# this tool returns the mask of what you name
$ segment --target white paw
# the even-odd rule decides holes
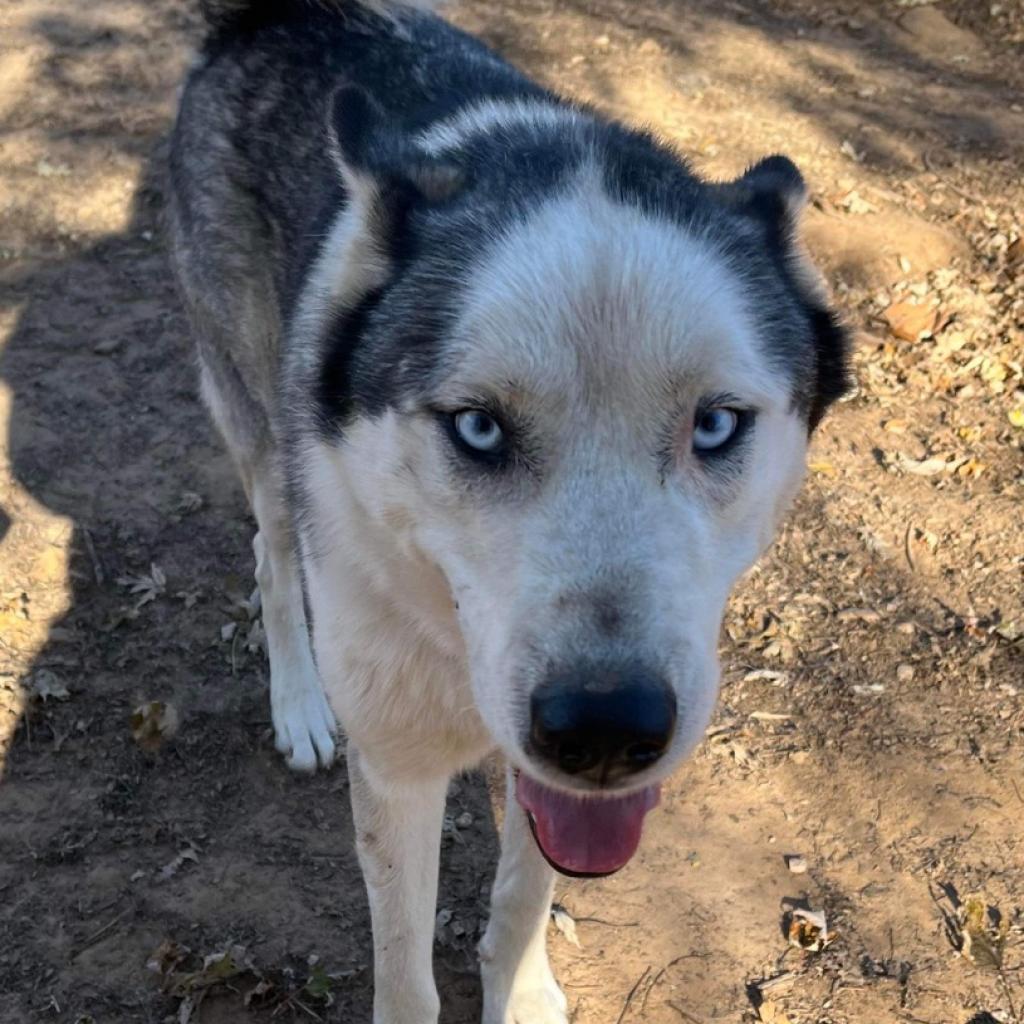
[[[290,768],[302,772],[314,772],[318,765],[325,768],[333,762],[336,751],[335,737],[337,730],[337,723],[324,694],[319,678],[313,673],[302,673],[279,682],[271,681],[271,700],[276,749],[284,755]]]
[[[506,1017],[506,1024],[568,1024],[567,1000],[559,987],[552,980],[552,987],[513,994]]]
[[[483,962],[481,966],[485,992],[483,1024],[568,1024],[567,999],[555,980],[546,959],[533,970],[521,970],[519,978],[510,991],[503,983],[507,976],[492,963]]]

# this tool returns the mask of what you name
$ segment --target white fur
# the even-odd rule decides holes
[[[257,477],[254,483],[253,506],[260,527],[253,542],[264,627],[266,631],[271,678],[271,707],[278,751],[284,754],[293,769],[308,772],[330,765],[334,758],[336,722],[327,702],[310,650],[297,566],[289,535],[280,522],[277,495],[267,492],[267,477]]]
[[[374,924],[377,1024],[434,1023],[438,1009],[430,962],[439,824],[446,780],[497,744],[511,762],[557,787],[570,784],[529,759],[521,747],[530,687],[538,681],[539,661],[567,661],[595,652],[663,664],[675,690],[679,711],[677,734],[668,755],[636,783],[663,778],[698,741],[711,715],[719,680],[716,650],[721,615],[730,586],[765,547],[802,474],[807,435],[783,382],[760,350],[741,282],[707,241],[615,204],[586,172],[576,188],[497,241],[474,279],[448,352],[454,371],[434,399],[447,403],[484,391],[527,413],[541,453],[540,480],[526,476],[512,496],[482,479],[472,489],[453,476],[446,444],[431,416],[409,409],[353,422],[338,445],[310,436],[299,458],[310,509],[299,541],[313,615],[316,658],[331,707],[349,736],[353,804]],[[487,1024],[564,1024],[566,1007],[549,969],[543,941],[552,880],[510,792],[491,922],[481,946]],[[760,411],[741,473],[724,480],[700,465],[689,449],[689,426],[699,399],[725,391]],[[312,321],[351,286],[351,268],[331,271],[328,253],[340,259],[361,245],[357,215],[348,212],[336,228],[302,304]],[[630,628],[614,641],[596,635],[581,596],[610,586],[628,607]],[[659,439],[675,436],[678,450],[666,475],[655,456]]]
[[[463,146],[473,136],[490,133],[507,126],[530,126],[538,128],[563,127],[580,116],[572,107],[529,100],[497,100],[488,98],[461,110],[451,118],[434,124],[419,136],[417,143],[424,152],[435,155]]]

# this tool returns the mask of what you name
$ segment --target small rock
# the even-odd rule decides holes
[[[914,678],[915,670],[912,665],[904,663],[899,665],[896,672],[896,677],[899,682],[909,682]]]
[[[113,353],[120,347],[122,343],[120,338],[107,338],[96,343],[93,347],[93,353],[101,355],[108,355]]]
[[[456,827],[463,829],[469,828],[473,823],[474,819],[471,813],[467,811],[456,817],[455,822]]]
[[[810,758],[810,753],[807,751],[797,751],[790,754],[790,759],[793,764],[799,765],[803,765],[809,762]]]
[[[796,874],[803,874],[808,872],[808,865],[806,859],[800,855],[786,855],[785,860],[787,866],[790,872]]]

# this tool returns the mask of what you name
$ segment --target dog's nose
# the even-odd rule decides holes
[[[652,766],[663,755],[673,738],[676,716],[676,699],[671,687],[658,675],[642,668],[614,669],[589,667],[555,675],[536,688],[531,697],[531,752],[564,773],[606,784]]]

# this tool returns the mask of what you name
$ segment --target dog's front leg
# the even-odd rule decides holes
[[[509,770],[501,855],[491,898],[491,916],[479,949],[484,995],[483,1024],[566,1024],[567,1002],[551,971],[546,950],[546,934],[554,882],[554,873],[542,856],[532,835],[525,813],[516,800],[514,778]]]
[[[431,969],[442,821],[448,776],[398,783],[380,775],[350,743],[348,766],[358,854],[368,893],[374,943],[374,1024],[437,1024],[439,1000]]]

